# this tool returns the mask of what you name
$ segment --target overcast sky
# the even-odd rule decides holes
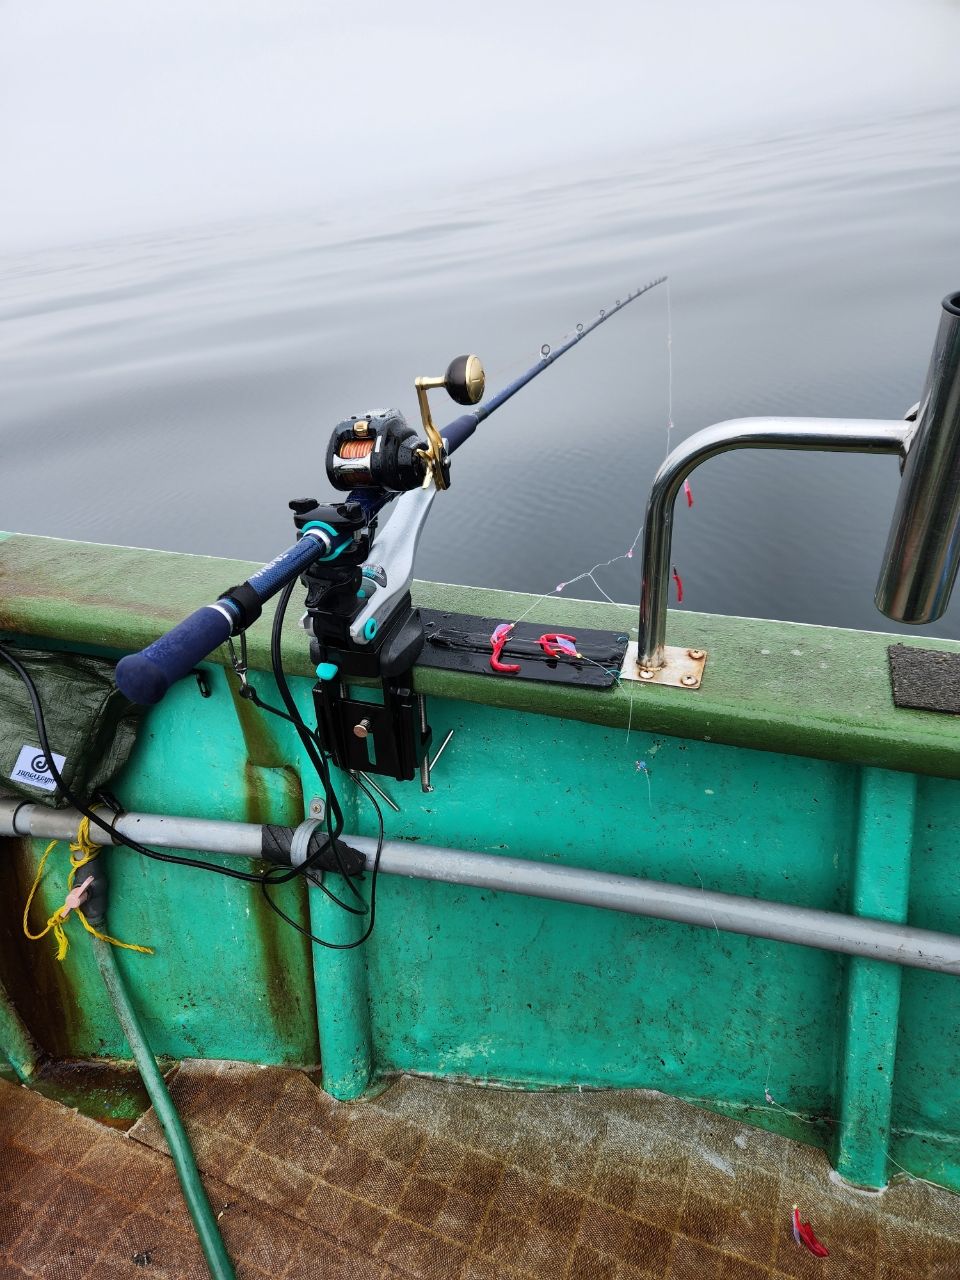
[[[630,163],[631,156],[681,137],[760,132],[956,102],[960,5],[954,0],[699,0],[675,5],[638,0],[485,0],[467,7],[422,0],[328,3],[285,0],[0,0],[0,249],[68,242],[275,211],[314,210],[322,215],[390,197],[429,204],[432,194],[509,172],[559,163]]]

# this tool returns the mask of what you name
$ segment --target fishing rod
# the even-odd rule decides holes
[[[609,311],[602,309],[596,317],[586,325],[578,324],[572,336],[553,350],[547,344],[542,347],[539,361],[471,413],[463,415],[445,428],[442,433],[448,453],[452,453],[471,436],[479,424],[558,359],[578,344],[589,334],[634,300],[666,281],[667,277],[662,276],[631,292],[623,299],[618,299]]]
[[[312,497],[290,501],[299,540],[240,585],[229,588],[215,603],[204,605],[141,652],[122,658],[116,669],[117,686],[132,702],[151,706],[221,644],[247,630],[259,618],[264,604],[300,576],[307,587],[305,625],[323,693],[317,707],[321,734],[337,765],[409,778],[429,739],[422,704],[418,716],[407,677],[424,643],[424,631],[410,598],[414,562],[422,530],[437,492],[450,487],[449,457],[476,431],[478,425],[580,342],[630,303],[667,280],[664,275],[631,292],[552,349],[545,343],[537,362],[482,404],[486,376],[476,355],[455,357],[442,376],[415,379],[425,442],[397,409],[378,410],[342,421],[334,429],[327,448],[326,473],[334,488],[348,493],[344,501],[322,504]],[[383,681],[388,714],[376,736],[369,705],[351,721],[335,692],[345,676],[373,676]],[[438,430],[433,421],[427,392],[442,386],[457,404],[474,407]],[[396,509],[373,552],[379,512],[396,499]],[[379,737],[372,762],[363,739],[369,734]]]
[[[449,487],[449,475],[446,461],[476,430],[477,426],[592,332],[633,301],[666,281],[667,276],[662,276],[629,293],[608,310],[603,308],[588,324],[578,324],[574,333],[554,349],[544,343],[539,360],[489,399],[438,430],[434,427],[426,392],[441,385],[457,403],[470,404],[480,399],[485,388],[485,375],[477,356],[462,356],[455,359],[441,378],[418,378],[415,382],[423,424],[428,440],[426,448],[419,450],[428,472],[421,483],[429,484],[431,478],[437,490]],[[361,502],[371,516],[381,509],[401,491],[414,487],[398,475],[389,477],[385,492],[377,493],[367,486],[374,480],[369,471],[357,468],[358,489],[350,494],[350,499]],[[328,476],[337,487],[351,487],[338,483],[331,474],[331,459],[328,455]],[[345,432],[354,450],[361,451],[362,444]],[[336,451],[332,450],[334,467],[339,468]],[[350,475],[345,466],[339,474]]]

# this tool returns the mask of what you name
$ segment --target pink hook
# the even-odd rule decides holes
[[[519,672],[521,668],[518,664],[505,664],[500,661],[500,657],[512,631],[515,624],[502,623],[496,627],[490,639],[493,650],[490,660],[491,669],[497,673],[514,674]]]

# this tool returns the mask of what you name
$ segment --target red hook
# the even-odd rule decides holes
[[[518,664],[505,664],[500,661],[500,657],[512,631],[515,624],[504,623],[497,626],[490,639],[493,650],[490,660],[490,667],[495,672],[509,674],[517,674],[521,669]]]
[[[578,658],[582,658],[576,647],[576,637],[562,633],[546,633],[538,639],[539,645],[549,657],[554,658],[563,656]]]

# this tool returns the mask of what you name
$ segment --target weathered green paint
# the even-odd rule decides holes
[[[36,1071],[38,1063],[37,1047],[12,1002],[2,982],[0,982],[0,1061],[5,1059],[18,1079],[27,1082]]]
[[[659,1088],[685,1096],[762,1106],[768,1070],[773,1092],[792,1110],[829,1115],[833,1092],[833,1046],[822,1030],[823,1008],[837,1017],[843,963],[835,956],[585,908],[393,878],[382,887],[377,945],[368,955],[376,1060],[392,1068],[541,1084],[624,1085]],[[433,795],[404,790],[402,815],[387,815],[390,836],[643,876],[837,909],[850,854],[849,769],[724,747],[446,702],[432,704],[435,734],[456,733],[437,770]],[[651,791],[635,768],[637,758],[648,763]],[[818,1008],[807,999],[811,984],[818,992]]]
[[[55,961],[55,945],[49,936],[40,942],[29,942],[22,933],[22,912],[45,844],[10,840],[4,844],[4,856],[0,863],[0,892],[2,900],[15,908],[0,917],[0,973],[11,998],[41,1051],[56,1056],[71,1056],[73,1045],[91,1042],[93,1034],[86,1003],[79,998],[79,989],[73,970],[74,958],[69,953],[64,965]],[[48,872],[34,899],[30,915],[31,932],[38,932],[49,917],[63,902],[65,891],[65,849],[48,863]]]
[[[136,1066],[110,1060],[69,1060],[51,1059],[44,1063],[37,1075],[30,1082],[31,1086],[43,1095],[111,1127],[127,1130],[151,1104]]]
[[[839,1079],[839,1111],[835,1158],[837,1170],[851,1181],[864,1186],[881,1187],[886,1184],[902,974],[899,966],[851,957],[847,966],[846,1016]],[[911,775],[866,769],[862,773],[859,821],[849,907],[854,915],[904,923],[907,917],[917,779]]]
[[[342,950],[317,948],[314,955],[314,969],[323,1088],[339,1100],[351,1100],[361,1096],[372,1080],[376,1067],[373,1055],[366,950],[365,946]],[[366,928],[367,920],[362,917],[352,917],[332,903],[319,888],[310,888],[310,911],[311,927],[315,935],[341,947],[357,939]],[[357,906],[340,876],[329,876],[328,887],[342,899]]]
[[[953,978],[843,958],[804,948],[556,903],[392,877],[380,881],[375,937],[357,952],[315,948],[275,919],[249,887],[111,851],[111,928],[120,937],[157,944],[156,957],[120,956],[159,1053],[315,1064],[322,1048],[325,1087],[347,1098],[384,1073],[404,1070],[526,1085],[653,1087],[829,1148],[848,1177],[872,1186],[882,1180],[888,1138],[890,1164],[960,1188],[960,987]],[[960,931],[960,883],[955,868],[960,807],[960,747],[954,718],[893,708],[886,659],[889,637],[760,621],[671,614],[669,640],[710,649],[706,680],[698,693],[631,685],[601,693],[418,670],[416,686],[427,694],[436,742],[455,729],[427,796],[414,784],[388,784],[403,811],[384,811],[388,836],[651,877],[758,897]],[[289,725],[262,721],[233,696],[223,668],[211,662],[212,699],[184,681],[154,710],[116,791],[128,807],[204,816],[297,822],[316,787]],[[0,543],[0,624],[25,637],[115,651],[138,646],[251,569],[240,563],[12,537]],[[122,1053],[115,1025],[81,945],[58,967],[47,944],[26,944],[10,921],[0,922],[0,974],[42,1046],[59,1055]],[[294,919],[332,941],[355,936],[358,925],[300,883],[275,891]],[[528,597],[418,583],[422,603],[508,619],[527,609]],[[530,615],[563,626],[630,627],[633,609],[547,600]],[[296,697],[310,710],[310,662],[292,613],[284,650]],[[30,848],[0,865],[5,895],[21,902],[39,851]],[[348,827],[375,834],[372,812],[347,779],[338,780]],[[266,625],[251,636],[251,666],[267,667]],[[59,881],[44,888],[39,914],[63,891]],[[256,674],[262,696],[275,696],[269,675]]]
[[[670,611],[667,642],[707,648],[709,655],[703,686],[695,692],[633,684],[603,692],[418,669],[415,687],[425,693],[614,726],[627,724],[670,735],[960,778],[960,740],[951,717],[893,707],[887,664],[888,635],[769,621]],[[126,652],[144,646],[197,606],[207,602],[259,566],[247,562],[13,535],[0,546],[0,628]],[[534,605],[532,596],[476,588],[414,583],[415,601],[426,606],[510,619],[530,608],[529,618],[568,628],[588,626],[635,633],[636,608],[552,598]],[[313,675],[293,608],[285,631],[285,661],[290,672]],[[268,669],[269,628],[262,624],[250,633],[251,667]],[[960,643],[917,635],[903,642],[960,653]]]
[[[960,1189],[960,985],[945,975],[908,971],[903,974],[891,1146],[891,1171],[901,1168]],[[919,778],[910,885],[910,922],[922,927],[960,933],[960,878],[957,873],[958,833],[960,829],[960,788],[941,780]]]
[[[138,995],[156,1052],[165,1057],[229,1057],[256,1061],[317,1062],[318,1054],[309,944],[269,911],[258,888],[188,868],[170,868],[123,850],[107,850],[112,899],[108,927],[120,939],[155,947],[152,957],[123,951],[118,960]],[[202,699],[193,680],[179,685],[143,729],[118,795],[128,808],[257,821],[297,822],[303,815],[297,756],[291,744],[274,743],[276,767],[253,766],[259,779],[275,776],[277,784],[250,792],[251,765],[224,671],[211,670],[212,697]],[[79,924],[67,924],[72,943],[64,963],[57,963],[51,938],[29,943],[21,935],[18,915],[44,845],[28,843],[3,869],[10,900],[18,904],[7,925],[4,958],[18,981],[10,989],[42,1046],[57,1056],[122,1056],[127,1050]],[[36,927],[63,901],[68,869],[67,848],[63,843],[53,853],[32,916]],[[273,891],[283,908],[306,926],[306,903],[295,885]],[[249,863],[212,856],[208,860],[251,870]]]

